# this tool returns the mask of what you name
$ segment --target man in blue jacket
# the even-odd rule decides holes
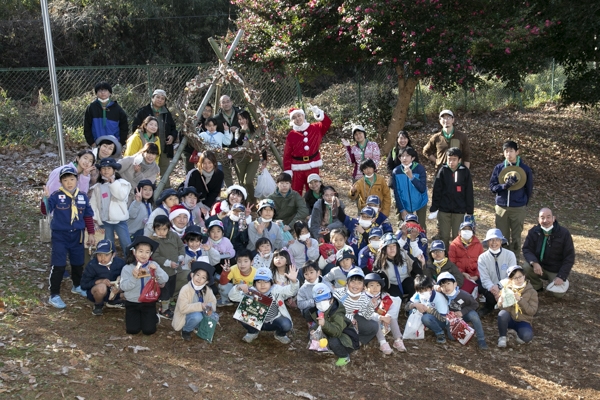
[[[521,247],[521,236],[526,215],[526,207],[532,194],[533,186],[533,177],[532,170],[524,163],[519,155],[519,149],[517,143],[513,141],[506,141],[503,145],[503,150],[505,161],[497,165],[492,172],[489,185],[490,189],[495,195],[495,227],[500,229],[504,237],[509,241],[506,247],[515,253],[518,257]]]
[[[100,137],[109,135],[115,136],[121,145],[125,147],[128,134],[128,126],[127,115],[117,102],[111,99],[112,92],[112,88],[110,84],[106,82],[101,82],[96,84],[94,89],[97,99],[87,106],[84,117],[84,136],[87,143],[91,146],[95,146],[96,140]]]

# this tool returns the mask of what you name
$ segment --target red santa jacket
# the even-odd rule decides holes
[[[321,167],[323,164],[319,150],[323,137],[326,133],[331,125],[331,120],[325,113],[322,121],[310,124],[306,131],[302,132],[291,130],[288,134],[285,145],[283,159],[283,169],[285,172],[294,171],[302,171]]]
[[[465,272],[472,276],[479,276],[478,265],[478,256],[483,253],[483,246],[477,237],[473,236],[471,244],[466,249],[462,243],[459,235],[452,242],[449,247],[449,259],[457,266],[461,273]]]

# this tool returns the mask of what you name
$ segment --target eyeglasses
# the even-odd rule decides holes
[[[519,275],[521,276],[513,277],[511,279],[516,281],[517,280],[523,280],[525,279],[525,275]]]

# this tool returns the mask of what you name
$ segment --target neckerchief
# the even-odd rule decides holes
[[[201,248],[196,251],[189,249],[190,248],[186,245],[185,247],[185,251],[186,255],[190,256],[192,259],[196,260],[203,255],[203,252]]]
[[[231,113],[228,117],[224,110],[222,110],[222,113],[221,113],[226,121],[231,128],[233,121],[233,120],[235,116],[235,109],[232,108],[232,112]]]
[[[104,102],[103,102],[99,99],[96,100],[101,104],[103,116],[102,122],[103,120],[103,127],[106,127],[106,119],[107,121],[106,114],[106,110],[107,106],[110,101],[110,98],[109,98]]]
[[[195,292],[197,297],[198,297],[198,302],[203,303],[203,300],[202,289],[198,290],[195,289],[191,281],[190,280],[190,285]]]
[[[362,146],[358,143],[356,144],[357,148],[361,151],[361,160],[362,162],[365,158],[365,153],[368,142],[365,137],[365,139],[364,146],[360,147]]]
[[[466,248],[472,243],[473,239],[472,237],[471,239],[467,241],[461,237],[461,241],[465,248]]]
[[[364,176],[365,182],[369,187],[372,187],[375,183],[377,178],[375,173],[373,174],[372,183],[370,179],[366,177],[366,175]]]
[[[452,300],[453,300],[458,296],[459,292],[460,291],[458,287],[456,287],[451,295],[446,295],[448,299],[448,303],[450,304]]]
[[[433,263],[436,268],[436,274],[439,275],[441,271],[442,268],[447,264],[448,260],[448,259],[446,256],[445,258],[439,261],[433,261]]]
[[[394,269],[394,273],[396,277],[397,284],[402,296],[404,295],[402,284],[401,276],[399,271],[397,265],[388,259],[387,258],[387,263],[392,265],[393,269]]]
[[[513,165],[520,166],[521,157],[519,156],[517,156],[517,159],[516,164],[509,163],[508,160],[505,160],[504,163],[504,167],[511,166]]]
[[[448,141],[451,139],[454,133],[454,127],[452,127],[452,131],[449,133],[444,129],[442,129],[442,133],[445,139]]]
[[[316,199],[320,199],[321,198],[321,194],[313,191],[311,189],[312,194]]]
[[[72,225],[74,221],[79,219],[78,215],[78,211],[75,199],[79,193],[79,189],[77,187],[75,190],[73,194],[72,194],[61,186],[59,189],[62,192],[68,197],[71,199],[71,223]]]
[[[152,211],[151,205],[147,201],[142,201],[142,202],[145,206],[148,214],[148,218],[151,215]]]
[[[540,262],[542,262],[543,261],[547,243],[547,241],[549,237],[552,233],[553,229],[547,232],[542,229],[542,231],[544,235],[540,256]]]
[[[143,277],[139,279],[141,279],[141,283],[140,294],[141,296],[144,287],[145,285],[145,281]],[[144,269],[149,265],[150,261],[147,261],[147,262],[143,264],[140,266],[140,270],[143,269]]]
[[[522,312],[521,308],[518,303],[518,301],[515,301],[514,305],[515,307],[515,319],[518,319],[520,313],[521,315],[522,313]],[[526,287],[526,283],[522,288],[515,288],[513,287],[511,288],[515,294],[517,294],[522,297],[522,293]]]

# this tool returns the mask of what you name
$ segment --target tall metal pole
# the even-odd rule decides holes
[[[54,113],[59,154],[62,166],[66,164],[66,157],[65,153],[60,101],[57,82],[56,73],[55,61],[53,49],[53,44],[47,0],[40,0],[47,54],[52,95],[54,107]]]

